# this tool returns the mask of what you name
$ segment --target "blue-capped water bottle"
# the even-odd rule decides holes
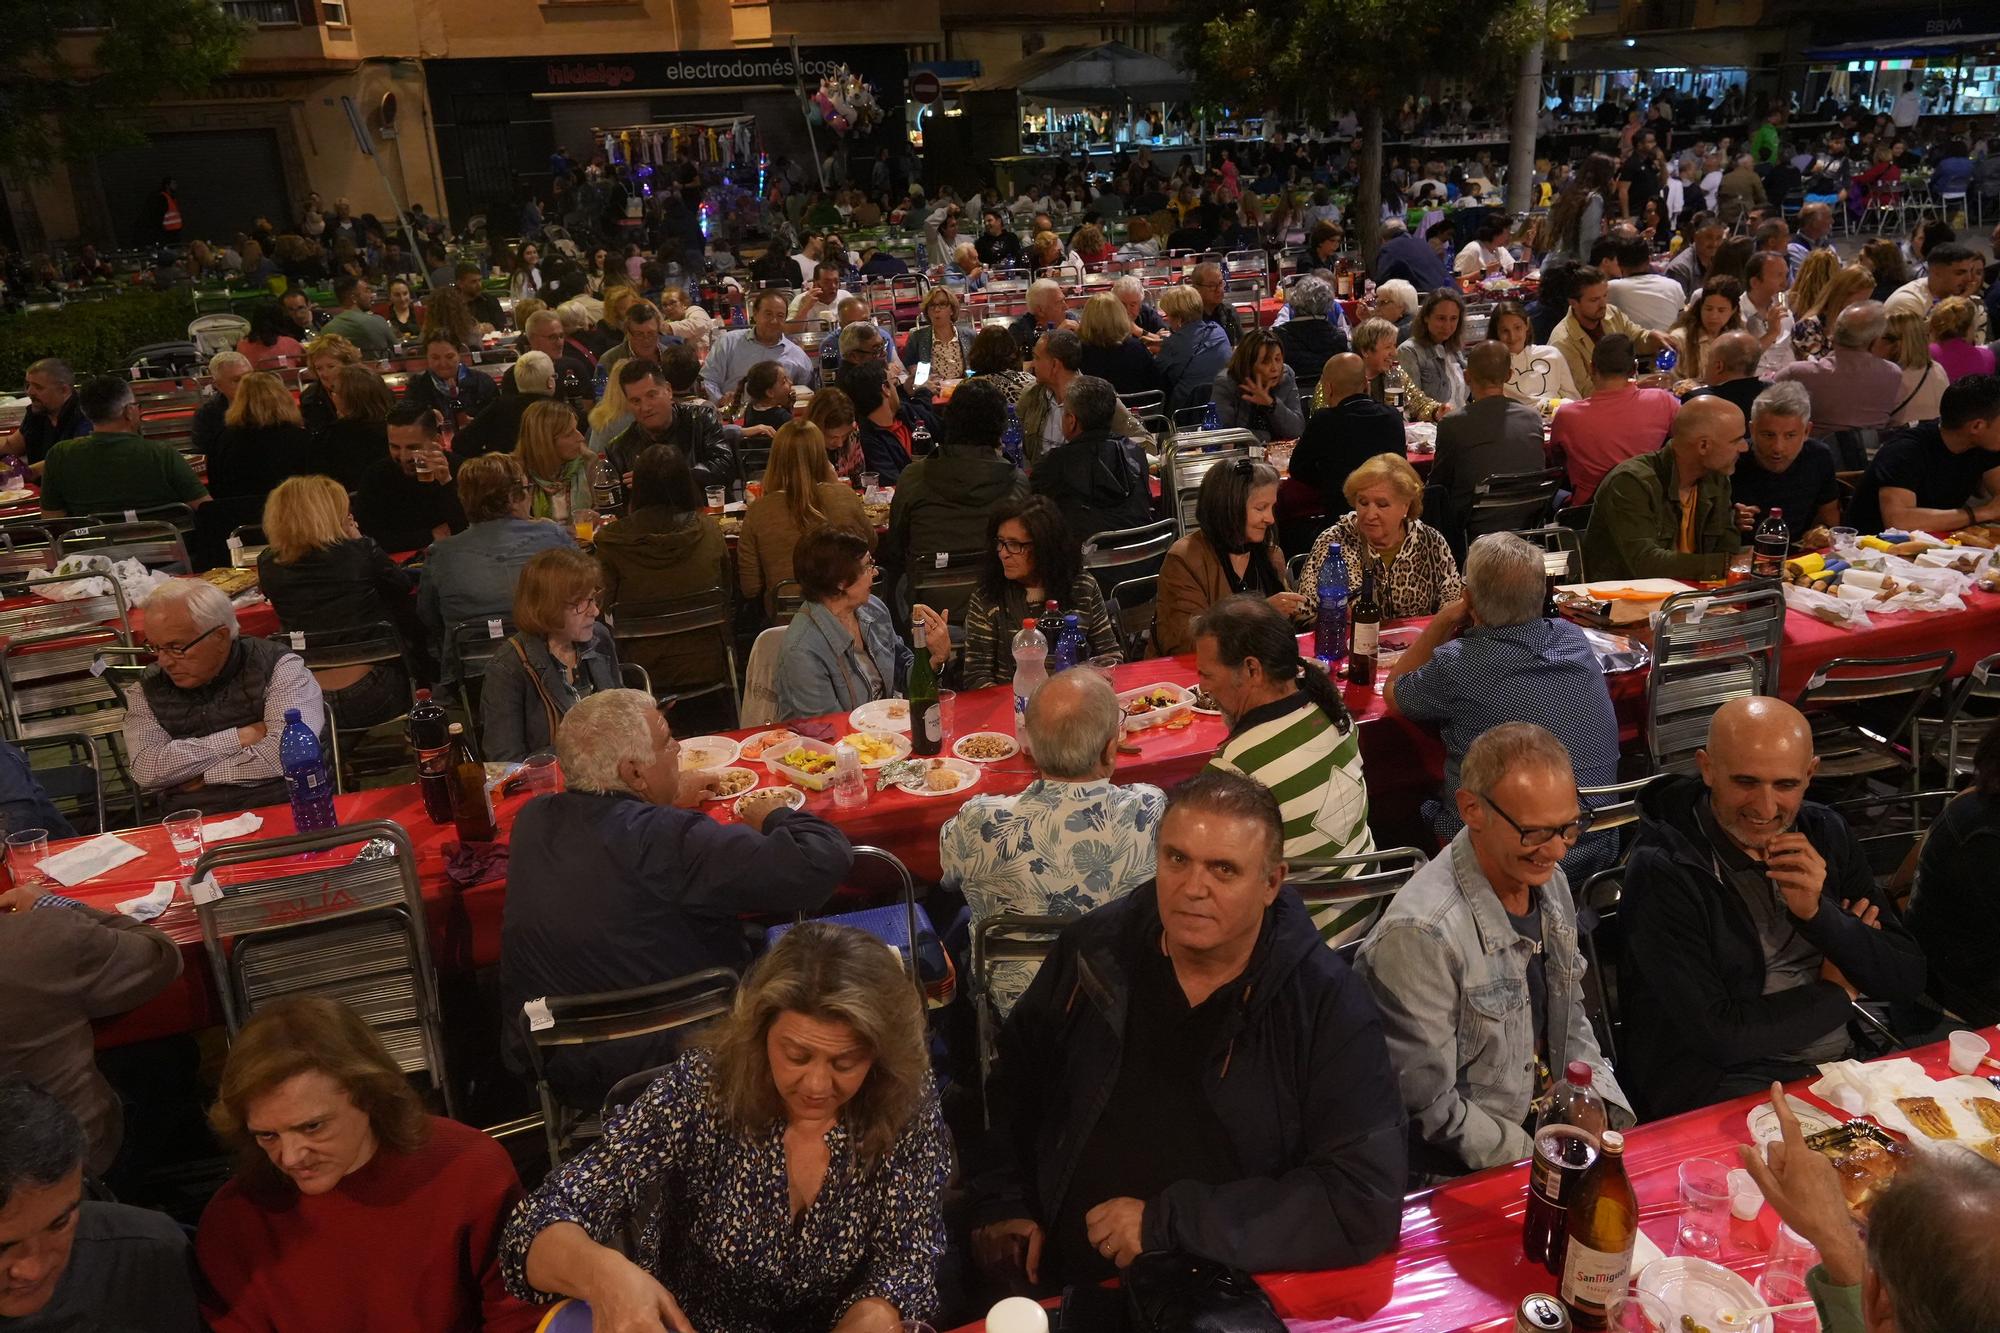
[[[1002,454],[1018,467],[1026,467],[1023,444],[1023,431],[1015,403],[1009,399],[1006,409],[1006,420],[1001,439]]]
[[[1211,398],[1206,407],[1202,423],[1202,430],[1216,430],[1220,428],[1219,405]]]
[[[1317,578],[1317,610],[1314,634],[1314,656],[1327,664],[1330,672],[1344,662],[1348,652],[1348,624],[1347,607],[1349,592],[1346,569],[1340,545],[1336,542],[1329,544]]]
[[[280,744],[281,764],[288,789],[295,830],[301,833],[336,827],[333,784],[317,738],[313,732],[302,720],[299,709],[287,709]]]
[[[1063,627],[1054,650],[1055,670],[1062,671],[1078,665],[1088,659],[1088,641],[1081,628],[1079,612],[1064,613],[1062,620]]]
[[[1677,356],[1671,344],[1663,342],[1655,357],[1655,366],[1657,371],[1663,373],[1672,371],[1677,363]]]

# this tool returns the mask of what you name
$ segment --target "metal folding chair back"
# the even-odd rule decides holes
[[[597,1136],[599,1107],[579,1107],[566,1103],[551,1085],[546,1068],[550,1053],[677,1032],[692,1036],[730,1012],[738,981],[737,973],[717,966],[644,986],[611,992],[541,997],[528,1001],[520,1017],[540,1105],[551,1167],[563,1163],[584,1139]]]
[[[962,625],[966,608],[981,576],[986,558],[986,551],[974,550],[913,554],[906,573],[909,603],[927,605],[945,615],[954,624]]]
[[[88,554],[102,555],[114,561],[136,560],[149,570],[178,575],[192,574],[192,564],[180,529],[168,521],[141,520],[134,522],[95,523],[65,531],[60,538],[63,555]]]
[[[1555,496],[1564,477],[1563,469],[1554,468],[1529,472],[1493,474],[1476,486],[1465,524],[1466,540],[1495,531],[1515,531],[1539,527],[1547,523],[1552,516]]]
[[[618,647],[641,641],[710,638],[718,645],[724,665],[723,679],[674,684],[672,690],[675,701],[722,693],[730,703],[733,716],[740,718],[742,705],[739,673],[734,650],[733,608],[726,590],[715,588],[688,596],[655,602],[622,604],[606,616]]]
[[[1595,1026],[1602,1054],[1608,1063],[1617,1063],[1617,1041],[1623,1030],[1616,971],[1606,971],[1602,958],[1618,956],[1617,937],[1619,910],[1622,897],[1624,867],[1616,866],[1592,875],[1573,895],[1577,916],[1578,944],[1587,964],[1583,986],[1585,1007]]]
[[[1545,555],[1545,576],[1566,583],[1587,582],[1580,530],[1555,524],[1545,526],[1519,530],[1512,534],[1542,549]]]
[[[1927,703],[1938,700],[1948,726],[1958,693],[1945,686],[1957,654],[1949,648],[1890,658],[1838,658],[1815,670],[1794,702],[1812,724],[1815,752],[1820,762],[1815,780],[1906,770],[1914,791],[1922,756],[1914,741],[1914,722]]]
[[[1578,794],[1586,808],[1592,811],[1591,833],[1623,829],[1636,823],[1640,816],[1639,797],[1661,775],[1649,774],[1644,777],[1607,785],[1579,787]]]
[[[391,821],[366,821],[328,830],[268,840],[226,844],[204,852],[193,870],[195,909],[229,1033],[233,1036],[261,1007],[290,995],[320,995],[347,1003],[376,1031],[405,1072],[426,1074],[449,1115],[456,1116],[456,1095],[448,1074],[438,986],[414,851],[404,828]],[[213,872],[258,866],[260,877],[224,882]],[[358,843],[372,854],[335,866],[331,856]]]
[[[60,554],[58,538],[50,528],[33,524],[21,523],[0,527],[0,580],[10,581],[21,578],[34,578],[48,573],[56,564]]]
[[[1084,567],[1093,573],[1103,590],[1109,591],[1124,580],[1158,574],[1166,554],[1179,536],[1177,521],[1170,518],[1133,528],[1100,532],[1083,538],[1082,549]]]
[[[1077,917],[1003,912],[974,923],[970,946],[970,966],[977,1039],[981,1100],[987,1126],[991,1125],[990,1107],[986,1107],[986,1091],[992,1065],[995,1041],[1003,1019],[994,1001],[992,990],[996,964],[1019,963],[1040,967],[1062,932]]]
[[[1920,714],[1914,725],[1914,735],[1922,752],[1940,764],[1948,783],[1955,783],[1971,771],[1971,755],[2000,715],[2000,652],[1980,659],[1963,679],[1954,698],[1937,714]],[[1924,737],[1928,734],[1936,736],[1926,747]]]
[[[79,733],[52,733],[17,743],[31,761],[36,779],[58,809],[76,825],[91,821],[90,830],[100,832],[108,830],[101,767],[93,738]],[[52,757],[54,762],[34,762],[42,756]]]
[[[1158,575],[1156,573],[1122,581],[1109,590],[1106,605],[1107,613],[1117,628],[1127,661],[1137,661],[1152,654],[1153,636],[1157,612]]]
[[[1167,452],[1164,472],[1166,492],[1179,533],[1183,535],[1196,527],[1195,508],[1201,482],[1211,468],[1251,459],[1250,448],[1256,438],[1246,431],[1195,431],[1177,431],[1172,447]]]
[[[1654,772],[1692,773],[1696,768],[1695,752],[1706,744],[1709,720],[1721,705],[1735,698],[1770,693],[1778,683],[1785,618],[1783,593],[1775,584],[1754,582],[1712,591],[1674,594],[1662,604],[1656,624],[1652,669],[1648,675],[1645,732],[1649,759]]]

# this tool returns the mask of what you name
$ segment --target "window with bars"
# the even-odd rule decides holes
[[[295,0],[221,0],[224,11],[242,21],[262,26],[295,26],[300,21]]]

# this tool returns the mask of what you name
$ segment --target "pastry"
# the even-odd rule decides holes
[[[1933,1097],[1905,1097],[1896,1099],[1894,1103],[1916,1129],[1931,1139],[1948,1140],[1956,1137],[1956,1132],[1948,1115]]]

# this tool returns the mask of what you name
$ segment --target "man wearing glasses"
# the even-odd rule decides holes
[[[157,659],[135,688],[127,689],[123,735],[134,778],[148,794],[171,793],[169,808],[188,807],[210,812],[228,812],[281,803],[288,798],[279,751],[286,710],[298,709],[305,724],[319,734],[325,721],[321,690],[299,656],[267,639],[240,639],[235,612],[226,594],[204,580],[176,579],[160,586],[143,605],[145,635]]]
[[[1571,1061],[1587,1064],[1615,1128],[1634,1122],[1626,1097],[1600,1052],[1581,996],[1584,971],[1571,892],[1559,864],[1590,823],[1578,796],[1569,753],[1551,732],[1530,723],[1512,722],[1493,728],[1471,744],[1461,765],[1455,798],[1464,826],[1441,853],[1402,886],[1361,947],[1356,966],[1375,994],[1405,1107],[1412,1121],[1412,1182],[1424,1183],[1528,1157],[1537,1105]]]
[[[1698,779],[1675,775],[1650,786],[1624,878],[1621,995],[1626,1021],[1624,1063],[1640,1107],[1651,1117],[1673,1114],[1812,1074],[1817,1065],[1849,1056],[1851,1001],[1862,995],[1888,1002],[1915,1000],[1925,987],[1926,960],[1889,902],[1881,901],[1860,841],[1838,813],[1805,798],[1818,764],[1807,718],[1781,699],[1756,696],[1731,700],[1713,715]]]

